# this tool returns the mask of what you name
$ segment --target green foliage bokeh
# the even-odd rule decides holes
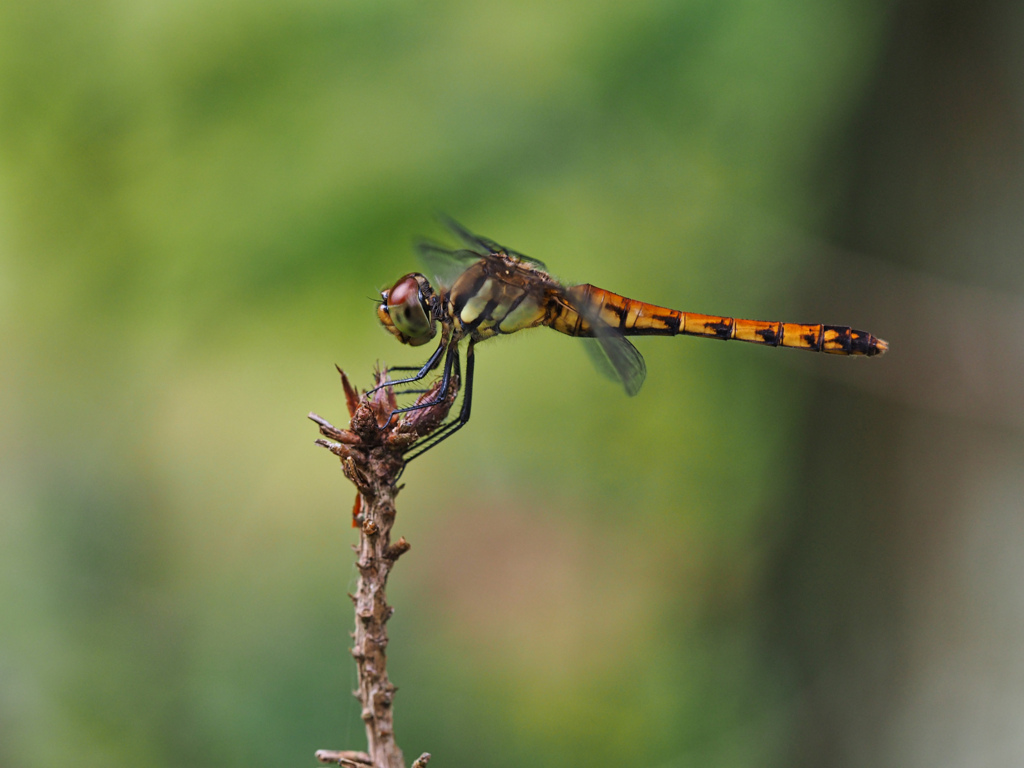
[[[831,150],[870,73],[884,16],[874,3],[724,0],[671,3],[325,2],[91,2],[0,5],[0,624],[0,763],[7,765],[311,765],[313,749],[364,747],[348,656],[351,492],[330,456],[316,449],[306,411],[345,421],[334,362],[365,386],[377,359],[404,365],[421,361],[378,328],[370,298],[416,264],[410,246],[415,235],[442,236],[430,214],[444,210],[475,230],[545,261],[558,276],[692,311],[793,320],[806,247],[831,207],[821,183]],[[786,673],[762,653],[752,601],[773,523],[788,505],[804,373],[771,350],[690,340],[641,339],[650,376],[635,400],[594,374],[574,340],[537,330],[480,348],[473,423],[407,471],[397,530],[414,544],[394,573],[391,659],[398,739],[410,759],[429,749],[441,765],[768,765],[786,738]]]

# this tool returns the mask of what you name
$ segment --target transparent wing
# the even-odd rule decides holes
[[[646,364],[640,352],[616,329],[604,323],[592,308],[584,308],[574,305],[578,312],[582,314],[592,328],[593,336],[583,339],[585,348],[598,371],[612,380],[621,382],[629,396],[634,396],[639,392],[646,377]]]
[[[421,259],[427,267],[428,273],[442,284],[450,287],[459,276],[471,265],[483,258],[484,254],[469,250],[451,250],[429,241],[421,241],[416,244],[416,249]]]
[[[595,369],[603,376],[611,381],[620,382],[620,376],[601,346],[599,341],[595,338],[591,337],[582,337],[580,340],[584,348]]]
[[[627,394],[634,397],[639,391],[646,377],[646,365],[641,353],[625,338],[606,326],[607,333],[594,333],[598,348],[607,358],[610,365],[623,385]],[[608,366],[599,366],[600,371]]]
[[[472,249],[481,251],[480,256],[491,253],[505,253],[542,270],[546,272],[547,268],[543,262],[503,246],[490,239],[474,234],[450,217],[441,215],[439,220],[464,243]]]

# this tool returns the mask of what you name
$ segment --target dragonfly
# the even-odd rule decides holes
[[[425,443],[411,445],[406,463],[437,445],[467,424],[471,416],[475,345],[490,338],[541,326],[587,341],[587,350],[599,371],[622,384],[628,396],[637,395],[646,377],[646,366],[640,351],[625,337],[686,335],[850,356],[873,357],[887,352],[889,343],[867,332],[845,326],[750,320],[680,311],[633,299],[589,284],[565,285],[550,275],[544,263],[475,234],[450,218],[442,220],[464,247],[451,249],[426,240],[416,246],[435,282],[416,272],[406,274],[381,294],[377,312],[380,323],[402,343],[416,348],[439,338],[437,347],[422,366],[393,368],[392,371],[416,371],[411,376],[383,382],[373,389],[417,383],[442,365],[441,382],[433,399],[393,411],[390,417],[439,404],[447,398],[453,380],[462,382],[463,398],[458,417],[441,426]],[[460,347],[465,340],[465,380],[461,374]]]

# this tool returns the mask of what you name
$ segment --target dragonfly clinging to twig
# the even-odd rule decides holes
[[[600,371],[621,383],[628,395],[636,395],[646,376],[645,360],[626,336],[655,335],[688,335],[837,354],[872,357],[886,352],[889,344],[869,333],[844,326],[748,320],[678,311],[633,299],[588,284],[565,286],[550,275],[543,263],[470,232],[450,218],[444,222],[463,244],[462,249],[449,249],[427,241],[418,245],[419,254],[436,279],[436,284],[420,273],[408,273],[382,294],[377,316],[386,329],[405,345],[422,346],[439,336],[439,344],[422,366],[397,370],[415,370],[414,375],[385,382],[379,386],[401,385],[419,381],[443,363],[441,385],[435,401],[446,399],[453,377],[461,380],[460,343],[466,340],[463,398],[459,416],[431,435],[426,444],[412,446],[407,461],[427,451],[468,423],[471,411],[475,344],[495,336],[508,334],[543,325],[568,335],[589,339],[588,350]],[[395,410],[391,416],[437,404],[431,401]]]

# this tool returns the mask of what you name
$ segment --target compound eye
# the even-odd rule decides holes
[[[408,337],[410,345],[417,346],[430,340],[435,333],[429,318],[427,303],[422,294],[420,283],[415,274],[410,274],[398,280],[388,293],[387,310],[394,325],[402,334]]]

